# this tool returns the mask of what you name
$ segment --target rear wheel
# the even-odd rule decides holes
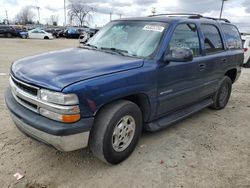
[[[137,144],[142,131],[142,116],[139,107],[135,104],[129,101],[121,100],[110,104],[103,108],[97,116],[94,126],[91,131],[89,145],[91,150],[95,156],[106,163],[117,164],[121,162],[127,158],[131,154],[135,148]]]
[[[49,39],[49,37],[47,36],[45,36],[44,39]]]
[[[219,88],[215,94],[213,98],[214,102],[211,108],[219,110],[225,108],[229,100],[231,93],[232,87],[232,83],[231,79],[227,76],[225,76],[222,81]]]
[[[7,33],[6,36],[7,38],[11,38],[12,36],[12,34],[11,33]]]

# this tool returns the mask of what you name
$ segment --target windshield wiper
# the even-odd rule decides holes
[[[111,51],[123,56],[127,55],[128,53],[128,51],[120,49],[114,48],[101,47],[100,49],[103,50]]]
[[[89,44],[85,44],[84,46],[90,47],[95,49],[99,48],[97,46]]]

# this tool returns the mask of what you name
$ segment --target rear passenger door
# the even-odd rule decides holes
[[[216,90],[219,84],[219,82],[222,78],[224,76],[225,72],[223,67],[228,63],[228,58],[227,56],[228,54],[225,48],[220,30],[218,26],[214,24],[208,23],[202,23],[200,27],[203,35],[202,39],[203,49],[203,60],[200,66],[199,76],[202,81],[203,79],[204,85],[204,94],[210,95],[214,93]]]

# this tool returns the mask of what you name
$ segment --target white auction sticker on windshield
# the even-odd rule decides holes
[[[155,25],[145,25],[143,28],[143,30],[150,31],[163,32],[164,28],[163,26]]]

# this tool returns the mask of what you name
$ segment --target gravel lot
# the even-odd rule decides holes
[[[9,68],[12,62],[22,57],[43,52],[52,50],[78,46],[78,40],[66,40],[60,39],[51,41],[43,40],[0,39],[0,117],[1,121],[0,126],[0,187],[24,187],[35,188],[42,187],[46,188],[87,187],[95,188],[100,187],[188,187],[192,188],[199,187],[250,187],[250,69],[244,69],[240,78],[233,87],[233,92],[229,104],[224,110],[218,111],[206,109],[160,132],[151,134],[144,133],[138,146],[132,156],[121,164],[115,166],[107,165],[99,161],[86,149],[68,153],[63,153],[25,136],[15,127],[4,104],[4,92],[8,85],[8,78]],[[26,176],[17,182],[13,176],[17,172],[21,172]]]

